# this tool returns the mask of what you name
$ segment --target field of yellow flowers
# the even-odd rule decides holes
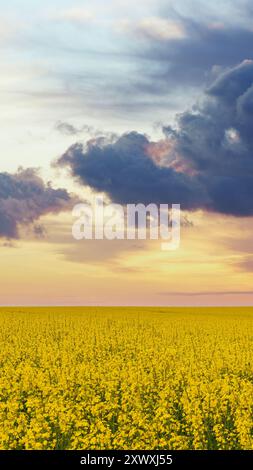
[[[253,308],[211,309],[185,308],[0,308],[0,449],[7,449],[240,449],[253,449]]]

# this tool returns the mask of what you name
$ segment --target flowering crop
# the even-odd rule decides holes
[[[183,308],[0,308],[0,449],[234,449],[253,449],[253,376],[252,361],[253,339],[253,308],[215,309]]]

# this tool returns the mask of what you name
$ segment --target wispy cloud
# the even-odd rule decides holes
[[[50,15],[50,20],[69,22],[75,25],[80,26],[85,25],[88,23],[92,22],[94,19],[94,13],[90,10],[85,8],[79,7],[71,7],[73,8],[61,9],[55,13]]]
[[[57,121],[55,125],[55,129],[62,134],[68,136],[78,136],[86,134],[92,138],[98,139],[101,138],[101,140],[112,141],[116,140],[117,136],[117,134],[112,132],[106,132],[89,125],[85,124],[81,125],[78,126],[66,121]]]
[[[213,296],[220,296],[241,295],[253,295],[253,291],[241,291],[237,290],[239,291],[217,291],[189,292],[181,292],[183,291],[177,292],[162,292],[158,293],[159,295],[164,296],[181,296],[185,297],[206,296],[210,297]]]
[[[160,41],[167,41],[175,39],[186,38],[186,32],[183,24],[179,22],[166,19],[161,17],[154,17],[145,17],[139,21],[135,22],[128,20],[122,20],[117,23],[117,29],[125,32],[134,33],[137,35],[153,39]]]

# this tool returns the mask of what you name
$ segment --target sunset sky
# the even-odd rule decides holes
[[[0,88],[0,130],[1,142],[0,179],[0,305],[253,305],[253,55],[253,9],[250,0],[224,0],[209,2],[202,0],[98,0],[90,1],[44,0],[10,0],[7,4],[1,0],[0,39],[1,61]],[[160,240],[74,240],[72,236],[72,208],[76,202],[88,200],[99,193],[109,201],[124,205],[131,203],[182,204],[181,244],[178,250],[169,252],[160,250]]]

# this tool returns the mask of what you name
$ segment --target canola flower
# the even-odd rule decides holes
[[[253,376],[252,361],[253,339],[253,308],[212,309],[153,308],[0,308],[0,449],[163,449],[253,449]]]

